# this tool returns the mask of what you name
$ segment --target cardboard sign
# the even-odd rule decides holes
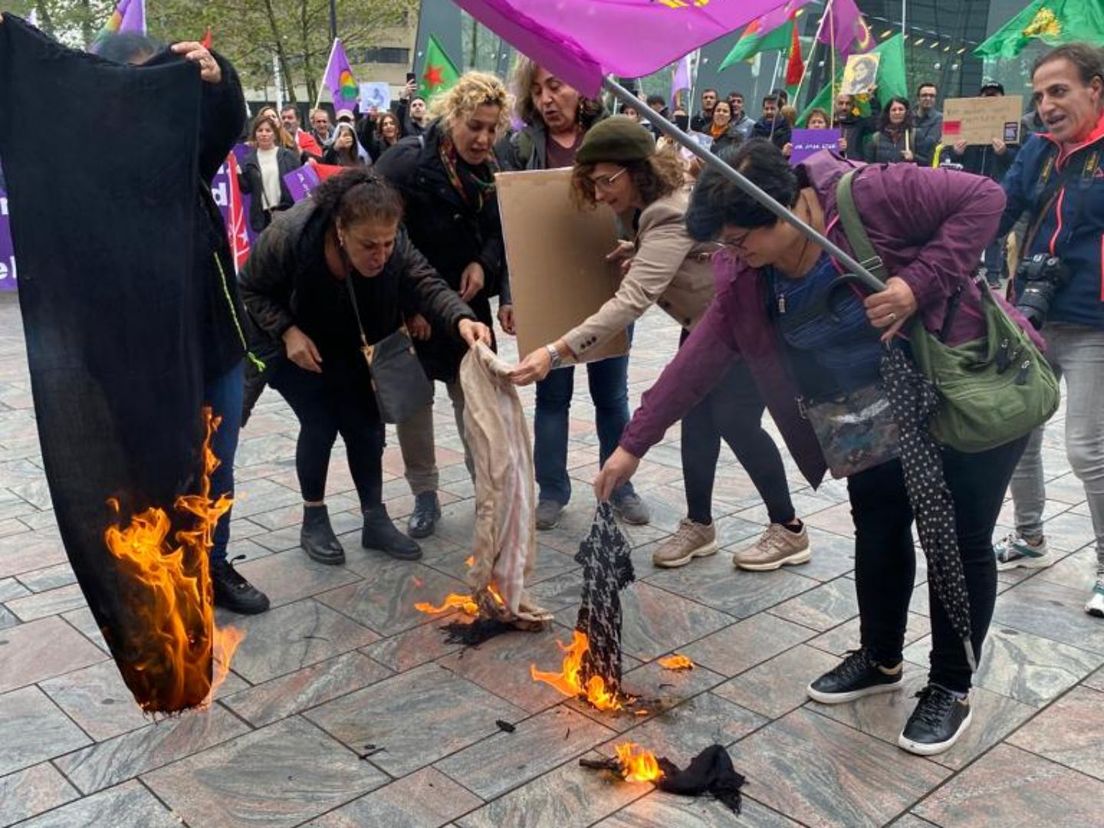
[[[363,113],[369,113],[373,111],[384,112],[389,111],[391,103],[391,94],[390,85],[385,82],[367,82],[359,84],[360,94],[360,108]]]
[[[870,92],[876,84],[877,74],[881,55],[877,53],[867,53],[849,55],[846,64],[839,94],[858,95]]]
[[[795,166],[816,152],[823,149],[838,150],[840,131],[836,129],[802,129],[796,128],[792,130],[790,165]]]
[[[950,146],[963,139],[970,145],[989,145],[993,139],[999,139],[1007,143],[1019,143],[1022,112],[1022,101],[1020,96],[981,97],[948,99],[944,101],[942,144]]]
[[[615,218],[609,209],[601,205],[595,210],[579,210],[570,199],[571,168],[549,170],[500,173],[495,178],[510,277],[519,352],[522,356],[553,342],[590,316],[615,294],[620,282],[619,266],[604,259],[618,244]],[[627,354],[629,337],[622,331],[603,347],[597,348],[587,355],[587,362]]]

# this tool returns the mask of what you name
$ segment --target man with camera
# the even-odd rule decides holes
[[[1104,168],[1104,50],[1081,42],[1058,47],[1036,60],[1032,73],[1035,104],[1047,131],[1027,140],[1003,182],[1008,201],[999,232],[1003,236],[1026,210],[1029,224],[1022,251],[1023,257],[1013,281],[1017,307],[1043,332],[1048,344],[1047,358],[1067,383],[1065,437],[1069,464],[1084,486],[1096,539],[1097,562],[1096,583],[1085,609],[1089,614],[1104,618]],[[1042,524],[1045,490],[1041,457],[1042,427],[1032,436],[1010,485],[1015,507],[1016,532],[995,546],[998,569],[1046,567],[1051,563]]]

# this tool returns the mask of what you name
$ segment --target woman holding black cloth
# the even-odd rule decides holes
[[[384,427],[372,388],[372,378],[361,350],[360,327],[369,343],[377,343],[402,327],[404,309],[415,308],[428,319],[436,331],[461,345],[492,341],[490,331],[415,249],[401,227],[402,201],[392,186],[368,170],[353,169],[328,179],[308,198],[285,213],[261,236],[240,278],[241,293],[252,322],[252,348],[267,364],[265,380],[284,396],[301,422],[295,464],[305,502],[301,545],[311,558],[326,564],[342,564],[345,554],[331,527],[324,500],[330,452],[338,432],[342,435],[364,517],[362,545],[411,561],[422,556],[419,545],[395,529],[381,500]],[[255,377],[247,391],[247,408],[259,396],[260,384]],[[357,303],[355,314],[348,279]]]

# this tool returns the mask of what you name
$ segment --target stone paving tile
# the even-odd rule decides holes
[[[1082,591],[1044,581],[1038,578],[1033,578],[1001,594],[994,611],[993,624],[998,624],[1104,655],[1104,624],[1085,613],[1083,609],[1087,594]]]
[[[358,652],[351,652],[255,686],[246,688],[223,697],[223,704],[255,727],[260,727],[379,681],[392,675],[391,671]]]
[[[76,577],[69,563],[67,562],[48,567],[20,574],[17,580],[31,592],[38,593],[76,583]]]
[[[388,637],[362,648],[362,652],[396,672],[404,672],[413,668],[460,650],[461,645],[447,643],[444,635],[438,627],[460,616],[456,612],[439,617],[435,623],[427,623]]]
[[[838,657],[806,645],[798,645],[726,682],[712,691],[719,696],[772,719],[777,718],[808,701],[806,686],[813,680],[839,663]]]
[[[232,738],[249,730],[245,724],[216,703],[206,710],[194,710],[97,743],[57,759],[54,764],[84,793],[96,792]]]
[[[118,668],[113,660],[107,660],[83,669],[41,682],[40,686],[62,710],[98,742],[150,724],[152,720],[136,703],[130,690],[126,687]]]
[[[622,592],[623,617],[622,642],[623,651],[646,662],[664,653],[680,648],[713,632],[736,622],[736,618],[641,581]]]
[[[693,644],[683,650],[693,661],[727,677],[734,676],[812,637],[814,631],[766,614],[755,616],[728,627]]]
[[[356,751],[369,744],[385,749],[371,757],[371,761],[393,776],[402,776],[432,763],[497,731],[496,719],[513,723],[526,718],[525,712],[438,665],[427,664],[308,711],[304,716]]]
[[[494,638],[476,647],[467,647],[454,654],[437,659],[437,663],[530,713],[537,713],[563,701],[564,697],[549,685],[533,680],[530,675],[530,665],[542,659],[545,654],[558,652],[555,642],[565,638],[564,631],[558,627],[538,632],[511,632]],[[443,633],[435,629],[435,634],[443,638]]]
[[[52,703],[46,695],[36,687],[26,687],[0,696],[0,769],[0,776],[34,765],[88,744],[91,740]]]
[[[558,706],[519,723],[513,733],[499,732],[436,763],[436,768],[483,799],[491,800],[551,770],[569,759],[579,756],[613,736],[614,732],[567,707]]]
[[[654,828],[659,825],[665,828],[713,828],[726,825],[738,825],[750,828],[796,828],[799,824],[771,810],[745,795],[742,800],[741,813],[738,817],[719,801],[710,797],[687,797],[668,794],[657,790],[637,800],[611,816],[595,824],[595,828]]]
[[[20,824],[20,828],[73,828],[77,826],[110,826],[114,828],[179,828],[180,820],[151,794],[149,790],[136,781],[130,781],[118,786],[68,804]]]
[[[76,583],[71,585],[53,589],[26,597],[7,602],[7,607],[24,622],[31,621],[49,616],[56,615],[85,606],[86,602],[80,588]]]
[[[810,640],[809,645],[841,657],[849,650],[858,648],[860,644],[860,628],[859,619],[855,618]],[[907,618],[905,641],[906,646],[930,634],[930,622],[928,618],[911,611]],[[926,652],[920,661],[927,661]]]
[[[854,582],[846,578],[839,578],[822,585],[774,607],[768,611],[772,614],[821,632],[826,631],[858,615],[858,608]]]
[[[810,526],[807,528],[812,556],[809,562],[792,568],[790,570],[803,576],[826,582],[852,572],[854,568],[854,538],[845,537]]]
[[[299,548],[266,556],[259,560],[236,565],[239,572],[269,597],[272,606],[279,606],[360,580],[356,574],[345,567],[321,564],[310,559]]]
[[[91,612],[87,607],[78,609],[63,613],[61,617],[73,628],[90,641],[105,654],[109,654],[109,648]]]
[[[251,683],[256,684],[346,652],[371,644],[379,638],[375,633],[310,598],[282,607],[275,608],[262,615],[246,617],[234,616],[233,625],[246,632],[246,637],[234,657],[233,670]]]
[[[990,628],[977,672],[973,679],[973,684],[1033,706],[1047,703],[1085,677],[1104,662],[1104,654],[1090,652],[1007,627],[996,625]],[[931,636],[926,636],[905,649],[905,659],[919,664],[926,663],[931,645]]]
[[[293,826],[343,804],[386,783],[389,777],[312,725],[295,716],[191,756],[143,777],[147,785],[191,826]]]
[[[12,627],[17,626],[20,622],[19,618],[14,614],[1,605],[0,606],[0,631]]]
[[[7,826],[57,807],[79,797],[79,793],[50,763],[46,762],[0,778],[0,826]]]
[[[24,597],[31,594],[31,591],[15,578],[12,577],[0,579],[0,602],[8,601],[14,598]]]
[[[742,740],[730,753],[737,768],[752,782],[756,798],[773,809],[812,826],[852,826],[881,825],[937,786],[951,772],[802,707]]]
[[[390,828],[438,828],[451,820],[477,808],[483,804],[482,800],[431,766],[409,775],[307,823],[307,828],[363,828],[368,825]]]
[[[1104,693],[1085,687],[1076,687],[1021,728],[1008,739],[1009,743],[1104,781]]]
[[[898,736],[917,702],[915,694],[927,684],[926,670],[918,666],[908,665],[901,690],[867,697],[850,703],[831,705],[809,702],[810,709],[884,741],[896,748]],[[1036,712],[1034,708],[980,688],[973,688],[970,698],[973,714],[972,722],[953,747],[944,753],[931,757],[932,761],[957,771],[999,742]]]
[[[36,532],[33,538],[27,539],[17,536],[0,539],[0,577],[15,575],[66,562],[67,558],[59,537],[52,533]]]
[[[571,760],[552,771],[497,799],[471,814],[455,821],[462,828],[503,828],[507,826],[524,826],[528,828],[581,828],[603,818],[653,789],[649,783],[627,783],[610,775],[582,768],[576,760]],[[599,759],[601,754],[594,753],[588,758]]]
[[[1037,576],[1040,580],[1065,586],[1075,589],[1086,595],[1091,591],[1096,579],[1096,551],[1094,547],[1089,547],[1068,555],[1047,568],[1038,572]],[[1018,572],[1023,572],[1028,575],[1032,574],[1030,570],[1014,570]]]
[[[1083,684],[1087,687],[1104,692],[1104,668],[1101,668],[1084,680]]]
[[[1003,828],[1036,828],[1041,825],[1070,826],[1098,825],[1100,821],[1100,804],[1104,799],[1104,783],[1038,756],[1009,745],[999,745],[914,808],[915,813],[937,825],[969,828],[999,825]]]
[[[86,640],[60,618],[51,617],[19,625],[0,632],[0,693],[93,664],[104,659],[104,653]]]
[[[746,618],[820,585],[818,581],[795,574],[789,568],[770,572],[748,572],[735,569],[729,556],[720,554],[709,558],[695,560],[691,565],[678,569],[662,571],[647,577],[646,581],[674,593],[685,596],[739,618]]]

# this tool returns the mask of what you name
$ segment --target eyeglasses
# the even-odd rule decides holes
[[[626,172],[627,168],[623,168],[615,174],[608,176],[598,176],[589,178],[592,184],[596,189],[607,191],[611,189],[616,179]]]
[[[720,244],[726,247],[738,250],[742,250],[752,231],[749,230],[734,236],[719,239]]]

